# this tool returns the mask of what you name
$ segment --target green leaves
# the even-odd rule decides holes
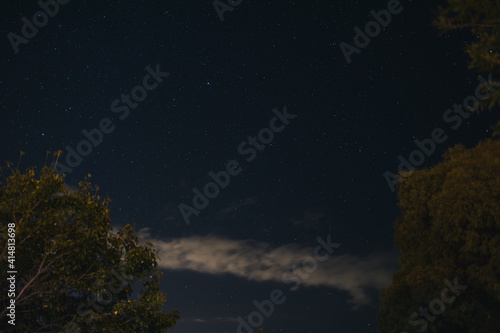
[[[493,132],[492,136],[495,137],[499,137],[500,135],[500,121],[496,123],[492,128]]]
[[[399,185],[399,204],[402,214],[395,223],[395,241],[402,254],[400,261],[401,269],[393,276],[393,284],[382,293],[382,306],[379,318],[381,332],[415,332],[422,326],[415,324],[417,320],[408,320],[411,314],[429,306],[429,302],[438,297],[445,279],[451,280],[455,277],[468,288],[455,303],[446,306],[446,311],[439,315],[434,323],[429,324],[429,332],[444,332],[444,327],[453,332],[495,332],[500,326],[498,316],[488,316],[487,313],[500,313],[500,198],[500,140],[489,140],[480,143],[472,150],[459,145],[444,153],[444,161],[429,169],[416,171]]]
[[[437,17],[432,24],[443,34],[455,30],[466,30],[470,33],[465,48],[466,53],[470,56],[469,68],[478,70],[479,72],[496,74],[493,79],[499,80],[500,72],[500,0],[485,0],[481,1],[473,0],[448,0],[446,7],[441,6],[438,10]],[[496,88],[487,99],[480,101],[478,111],[483,111],[492,109],[500,104],[500,90],[497,86]],[[493,128],[493,137],[500,136],[500,120]]]
[[[90,183],[89,176],[75,188],[70,187],[49,167],[45,167],[37,174],[34,167],[23,173],[9,164],[6,170],[11,174],[0,181],[0,232],[6,232],[8,223],[16,223],[16,268],[18,272],[16,279],[24,284],[23,294],[19,293],[15,304],[24,310],[17,315],[16,330],[29,332],[48,331],[59,331],[72,322],[72,331],[93,332],[163,332],[176,325],[179,316],[177,311],[164,312],[163,307],[167,296],[159,290],[160,273],[157,263],[158,258],[151,244],[141,246],[132,226],[127,225],[114,234],[109,213],[109,198],[102,198],[97,194],[98,188]],[[2,238],[0,244],[2,249],[1,266],[7,267],[7,242]],[[136,290],[138,296],[132,299],[133,291],[132,287],[147,278],[149,282],[143,284],[143,290]],[[1,283],[2,302],[8,301],[5,283]],[[1,270],[0,281],[6,281],[6,270]],[[6,313],[2,311],[0,317],[4,317]]]

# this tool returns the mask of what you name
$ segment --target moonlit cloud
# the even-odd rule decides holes
[[[139,234],[140,240],[152,242],[157,250],[160,258],[159,264],[162,269],[169,269],[179,271],[186,270],[217,275],[228,274],[254,281],[271,281],[284,282],[282,277],[284,272],[289,272],[306,258],[313,256],[315,247],[305,247],[294,244],[284,245],[276,248],[267,243],[245,240],[234,240],[214,235],[200,236],[193,236],[165,241],[151,237],[147,229],[142,229]],[[326,260],[318,263],[317,270],[311,273],[305,278],[300,279],[301,287],[306,286],[328,287],[346,291],[352,296],[349,302],[358,305],[370,303],[367,291],[373,289],[379,290],[389,285],[397,264],[397,255],[393,253],[375,253],[363,257],[345,254],[337,254],[341,247]],[[288,282],[287,286],[292,287],[294,283]],[[332,242],[338,242],[332,237]],[[326,235],[320,238],[326,239]]]
[[[237,319],[232,317],[225,317],[205,318],[189,318],[191,317],[184,318],[183,316],[182,320],[184,321],[200,323],[219,322],[230,322],[237,323]]]
[[[237,212],[238,211],[242,209],[250,207],[256,205],[257,201],[253,198],[245,198],[244,200],[230,206],[221,209],[217,215],[215,219],[215,221],[226,220],[235,216]]]
[[[325,213],[321,212],[307,212],[306,210],[301,218],[295,218],[291,221],[294,226],[298,226],[306,228],[318,228],[322,221],[325,221],[326,215]]]

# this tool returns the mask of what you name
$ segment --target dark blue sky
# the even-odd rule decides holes
[[[273,289],[282,290],[286,298],[263,323],[264,333],[377,332],[378,295],[397,268],[398,253],[393,241],[393,223],[398,214],[396,193],[392,192],[382,174],[387,171],[396,173],[399,154],[406,158],[416,147],[414,140],[429,138],[432,130],[440,126],[449,137],[420,167],[429,167],[438,162],[444,150],[460,142],[469,146],[490,135],[489,128],[496,118],[489,113],[471,115],[456,131],[442,120],[443,112],[475,91],[478,73],[468,70],[463,48],[466,40],[458,35],[439,36],[431,24],[435,2],[401,0],[402,11],[348,64],[339,46],[343,42],[353,44],[354,28],[373,20],[369,11],[387,9],[387,2],[329,1],[243,1],[220,20],[211,2],[135,1],[112,2],[71,0],[15,54],[7,33],[21,34],[23,16],[31,19],[39,7],[34,0],[9,4],[1,14],[1,50],[0,99],[2,143],[0,147],[2,160],[17,161],[20,150],[26,152],[21,165],[42,167],[46,152],[74,148],[85,138],[81,131],[93,131],[106,117],[114,127],[65,179],[73,185],[90,172],[93,182],[112,199],[111,208],[115,227],[133,221],[144,240],[153,240],[160,251],[164,280],[161,287],[168,294],[167,309],[179,308],[182,318],[173,332],[236,333],[238,316],[246,319],[256,308],[252,302],[268,300]],[[208,174],[225,170],[229,160],[236,160],[241,170],[187,225],[177,207],[182,203],[193,207],[193,190],[212,181]],[[283,281],[282,274],[314,253],[318,237],[329,237],[340,246],[292,291],[293,283]],[[298,115],[258,151],[252,161],[238,151],[240,144],[259,133],[285,106],[288,113]],[[167,73],[138,106],[130,107],[127,114],[112,111],[111,103],[143,83],[144,76],[157,67]]]

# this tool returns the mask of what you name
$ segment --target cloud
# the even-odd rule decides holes
[[[315,247],[307,247],[291,244],[273,248],[270,244],[249,240],[234,240],[214,235],[200,236],[194,236],[166,241],[152,238],[146,229],[142,229],[139,233],[139,238],[143,241],[149,241],[153,243],[158,252],[160,259],[159,264],[160,268],[180,271],[187,270],[215,275],[228,274],[254,281],[272,281],[283,282],[283,273],[288,272],[300,265],[305,258],[313,256]],[[370,299],[367,292],[370,288],[379,290],[390,285],[392,276],[396,269],[397,263],[397,253],[374,253],[365,257],[345,254],[338,254],[334,252],[326,261],[318,262],[318,268],[307,277],[300,280],[302,286],[328,287],[346,291],[352,296],[348,302],[357,305],[370,303]],[[288,282],[289,288],[295,284]],[[339,241],[332,238],[332,242]]]
[[[305,211],[302,218],[296,218],[292,219],[292,224],[296,226],[301,226],[307,228],[318,228],[322,221],[325,221],[326,215],[325,213],[321,212],[314,212],[314,213]]]
[[[218,322],[231,322],[238,323],[237,320],[237,318],[229,317],[225,317],[205,318],[189,318],[191,317],[184,318],[184,316],[181,320],[190,322],[188,321],[199,323]]]
[[[218,213],[215,220],[217,221],[221,220],[225,220],[231,218],[235,216],[239,210],[256,205],[257,201],[253,198],[245,198],[244,200],[239,202],[235,204],[221,209]]]

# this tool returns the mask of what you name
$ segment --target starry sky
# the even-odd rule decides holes
[[[429,138],[434,128],[443,128],[449,137],[419,168],[436,165],[445,149],[459,143],[470,146],[491,135],[490,126],[497,120],[491,113],[473,114],[455,131],[442,118],[443,112],[475,91],[478,73],[469,70],[463,48],[467,39],[459,34],[440,36],[432,24],[436,2],[401,0],[402,12],[392,15],[391,22],[347,63],[340,43],[354,44],[355,29],[373,20],[369,11],[387,9],[388,1],[242,1],[220,18],[211,1],[112,1],[65,0],[36,34],[13,47],[8,33],[22,36],[23,16],[31,22],[40,8],[36,1],[18,1],[4,5],[1,12],[0,101],[2,139],[0,149],[1,160],[18,161],[19,151],[27,152],[20,166],[44,166],[46,151],[64,150],[60,163],[67,165],[68,148],[89,153],[65,172],[68,184],[75,185],[90,172],[92,182],[113,200],[110,205],[114,227],[134,223],[141,240],[153,242],[158,250],[164,278],[161,287],[168,297],[165,310],[180,309],[182,319],[172,332],[237,333],[239,320],[258,320],[256,304],[270,299],[272,291],[282,291],[282,300],[262,324],[265,333],[376,332],[380,290],[388,285],[398,266],[398,251],[393,242],[393,224],[399,213],[396,196],[383,176],[386,171],[397,173],[398,155],[406,157],[417,148],[413,140]],[[210,174],[233,172],[224,188],[209,191],[208,202],[193,204],[194,191],[214,181]],[[311,260],[320,242],[337,244],[325,261]],[[185,218],[178,206],[182,204],[199,213]],[[97,130],[94,145],[79,144]]]

